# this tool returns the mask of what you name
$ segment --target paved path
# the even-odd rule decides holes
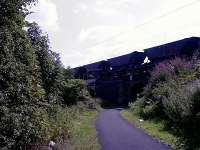
[[[117,110],[113,109],[109,109],[99,114],[96,121],[96,127],[98,135],[99,141],[102,147],[102,150],[170,150],[170,148],[163,144],[158,142],[148,135],[146,134],[141,130],[135,127],[126,121],[120,116],[120,112]]]

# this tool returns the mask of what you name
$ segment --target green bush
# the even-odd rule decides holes
[[[5,107],[1,107],[0,110],[2,116],[1,117],[1,121],[0,125],[1,135],[0,134],[1,143],[0,147],[2,148],[11,149],[26,149],[26,146],[31,143],[34,139],[39,138],[41,134],[42,136],[43,131],[42,126],[43,128],[43,121],[44,117],[46,114],[44,109],[37,108],[24,105],[25,106],[18,106],[17,108],[10,110]],[[41,115],[35,116],[37,115],[33,115],[37,112],[42,112],[41,113]]]
[[[71,79],[69,80],[64,84],[63,89],[63,94],[62,96],[64,100],[64,103],[68,105],[72,105],[77,104],[77,102],[82,100],[82,101],[86,100],[89,96],[88,90],[87,89],[86,84],[83,80],[75,79]]]
[[[130,103],[129,105],[130,111],[138,115],[141,115],[144,107],[145,105],[145,101],[143,97],[142,98],[138,98],[134,103]]]
[[[178,131],[189,140],[191,140],[194,142],[199,141],[200,137],[200,131],[199,127],[200,123],[200,115],[199,117],[200,111],[200,81],[196,79],[196,81],[187,84],[182,87],[183,88],[174,89],[170,91],[170,95],[163,100],[163,105],[165,109],[165,113],[174,124],[177,128]]]
[[[175,58],[175,59],[162,62],[155,66],[155,67],[151,73],[151,77],[148,84],[144,89],[143,94],[145,100],[145,104],[143,108],[143,112],[141,115],[146,118],[151,118],[155,116],[160,117],[162,116],[165,117],[165,110],[163,107],[163,101],[173,93],[172,91],[176,91],[189,82],[190,82],[195,79],[196,79],[195,74],[195,64],[192,63],[192,61],[187,61],[184,59],[179,58]]]
[[[61,145],[65,143],[62,143],[68,141],[73,137],[74,128],[73,123],[73,121],[78,119],[80,115],[81,114],[86,110],[85,108],[81,108],[76,106],[68,107],[61,107],[60,105],[56,105],[47,110],[39,109],[34,113],[32,118],[36,118],[33,120],[39,124],[40,124],[39,128],[36,128],[37,134],[38,132],[37,137],[35,140],[36,141],[31,141],[31,145],[29,145],[29,149],[40,149],[37,147],[41,147],[47,144],[49,140],[51,140],[55,141],[58,145],[61,144]]]
[[[151,73],[151,77],[148,84],[144,89],[142,98],[137,98],[136,102],[130,105],[130,110],[135,113],[137,113],[141,117],[145,119],[159,118],[165,120],[167,126],[173,127],[173,130],[177,133],[187,141],[189,147],[192,148],[191,146],[196,147],[200,146],[198,142],[200,139],[200,96],[199,63],[199,59],[200,58],[196,57],[190,61],[185,60],[180,58],[176,58],[173,60],[166,61],[157,65]]]
[[[145,100],[143,96],[142,98],[138,98],[134,103],[130,103],[129,105],[130,109],[131,112],[136,114],[140,116],[144,119],[148,119],[152,118],[156,116],[159,117],[161,114],[162,110],[162,106],[157,102],[149,101],[151,100],[147,101]]]
[[[48,133],[49,139],[63,138],[65,139],[69,138],[71,134],[71,130],[73,129],[72,124],[72,120],[77,118],[77,117],[79,113],[77,112],[78,110],[74,107],[70,108],[66,107],[63,108],[59,106],[55,106],[50,114],[52,114],[49,117],[50,129],[49,127]]]
[[[152,118],[156,116],[156,117],[160,117],[161,115],[162,109],[161,111],[162,107],[159,103],[160,102],[154,102],[154,103],[147,105],[143,108],[141,115],[144,119],[148,119]]]

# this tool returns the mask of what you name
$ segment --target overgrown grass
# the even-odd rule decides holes
[[[47,118],[44,120],[45,126],[46,127],[42,130],[46,129],[47,134],[46,138],[42,138],[42,139],[31,144],[30,149],[33,150],[39,150],[44,148],[42,147],[48,148],[48,144],[50,140],[53,140],[56,144],[54,147],[55,150],[99,150],[100,148],[97,138],[96,134],[95,125],[95,120],[97,115],[100,110],[98,108],[96,109],[91,109],[81,106],[74,106],[72,107],[65,107],[67,108],[55,107],[54,110],[56,112],[53,112],[52,120]]]
[[[180,143],[180,139],[172,133],[170,131],[166,130],[165,125],[164,127],[164,122],[156,120],[150,120],[140,121],[140,117],[137,115],[128,110],[125,110],[121,112],[121,115],[131,123],[135,125],[137,127],[142,129],[147,133],[160,141],[170,146],[171,146],[171,148],[178,150],[183,149],[180,147],[184,146]]]
[[[97,135],[96,137],[95,123],[95,119],[98,112],[95,109],[94,111],[90,110],[83,110],[78,118],[78,119],[73,120],[73,128],[71,140],[71,150],[98,150],[100,149],[100,145],[98,144]]]

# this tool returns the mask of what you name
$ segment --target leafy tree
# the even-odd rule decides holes
[[[58,103],[61,99],[60,94],[61,96],[61,86],[63,81],[64,83],[64,68],[60,60],[60,55],[54,52],[50,49],[48,36],[43,34],[41,30],[37,24],[35,23],[31,23],[33,24],[28,24],[29,28],[28,31],[28,35],[31,40],[32,44],[36,50],[37,58],[38,59],[42,75],[42,77],[43,85],[46,91],[46,98],[52,103]]]
[[[48,36],[44,35],[36,23],[30,24],[25,22],[25,16],[29,13],[26,7],[36,2],[33,0],[1,0],[0,3],[0,80],[0,149],[12,149],[16,150],[21,149],[28,149],[27,146],[36,140],[40,139],[49,138],[57,134],[59,135],[61,131],[68,133],[70,123],[59,128],[59,133],[56,134],[57,130],[55,121],[57,121],[56,114],[66,114],[64,111],[63,104],[75,104],[86,92],[86,90],[82,91],[83,85],[82,81],[78,81],[74,80],[69,68],[65,69],[61,63],[59,54],[52,51],[49,45],[49,41]],[[67,117],[63,120],[59,122],[70,122]],[[28,31],[23,30],[24,26],[28,27]]]
[[[73,73],[70,67],[66,67],[68,68],[64,69],[64,74],[65,80],[72,79],[74,79]]]
[[[48,36],[44,35],[37,24],[35,23],[31,23],[33,24],[28,24],[29,28],[28,31],[28,35],[36,51],[37,57],[40,63],[39,64],[41,69],[43,84],[44,84],[44,88],[46,92],[46,97],[49,101],[51,104],[60,103],[64,104],[71,105],[77,104],[77,101],[79,101],[84,93],[83,91],[85,90],[85,85],[82,81],[73,79],[72,73],[70,68],[65,69],[61,63],[59,54],[58,54],[54,52],[50,49],[49,44]]]
[[[46,102],[44,98],[45,91],[42,87],[41,79],[39,71],[39,66],[34,49],[32,47],[30,42],[25,33],[22,29],[24,25],[24,19],[27,13],[26,9],[24,8],[35,0],[1,0],[0,3],[0,66],[0,142],[1,140],[0,148],[6,147],[10,149],[23,149],[23,146],[27,144],[39,134],[40,124],[34,121],[32,116],[38,108],[46,106]]]

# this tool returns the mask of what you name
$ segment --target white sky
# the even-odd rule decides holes
[[[32,8],[35,13],[32,14],[26,19],[30,21],[36,21],[41,26],[44,31],[48,32],[51,41],[51,45],[54,50],[60,53],[64,65],[74,67],[125,54],[135,51],[142,51],[142,49],[188,37],[195,36],[200,36],[200,0],[131,0],[40,0],[36,7]],[[183,6],[185,7],[181,9],[176,9]],[[171,11],[175,9],[177,11]],[[164,15],[163,17],[158,17]]]

